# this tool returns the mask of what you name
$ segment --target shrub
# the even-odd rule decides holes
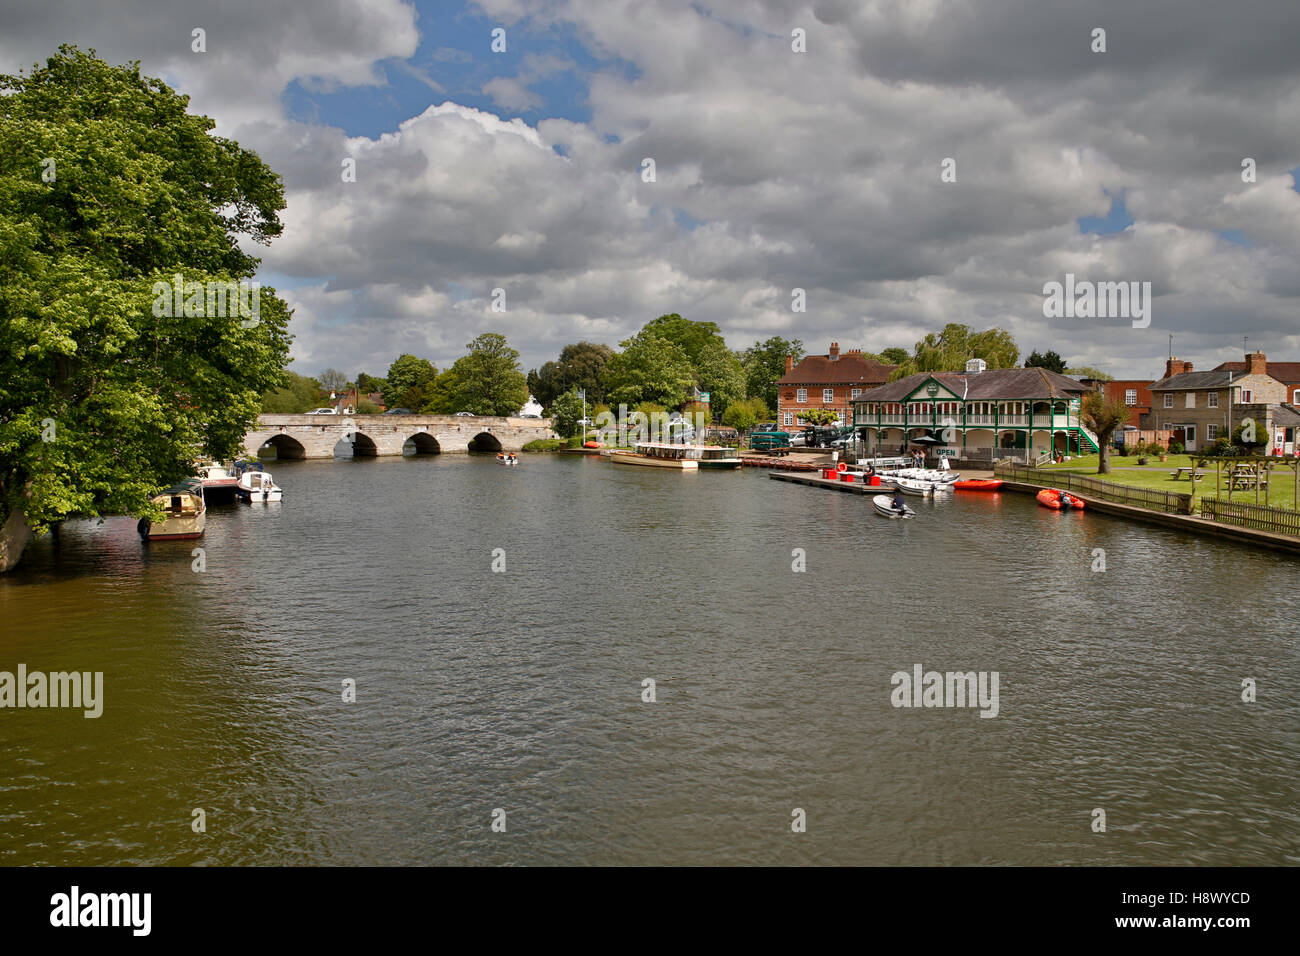
[[[1173,455],[1181,455],[1185,452],[1185,448],[1183,444],[1174,441],[1169,447],[1169,453]]]
[[[560,439],[538,439],[529,442],[523,446],[522,451],[527,452],[548,452],[557,450],[565,446],[565,442]]]

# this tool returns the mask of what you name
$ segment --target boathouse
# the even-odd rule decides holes
[[[1080,403],[1088,388],[1079,381],[1040,367],[986,370],[982,359],[969,362],[966,372],[920,372],[862,393],[854,403],[854,424],[868,454],[894,454],[923,436],[937,441],[934,454],[960,459],[992,460],[1007,457],[1028,461],[1046,454],[1085,454],[1099,450],[1095,436],[1080,420]]]

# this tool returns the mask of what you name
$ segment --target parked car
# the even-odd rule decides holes
[[[518,417],[529,419],[540,419],[543,417],[538,414],[525,414]]]
[[[477,417],[473,414],[465,411],[461,411],[454,414],[457,417]]]
[[[799,432],[790,436],[790,445],[793,447],[805,447],[805,438],[803,433]]]
[[[308,412],[305,414],[312,415],[337,415],[338,413],[336,408],[330,407],[321,407]]]
[[[580,426],[594,427],[594,421],[589,418],[583,418],[576,423]],[[541,417],[539,416],[531,416],[534,417]]]
[[[401,414],[405,415],[414,414],[411,409],[402,407],[389,409],[383,412],[384,415],[392,415]]]

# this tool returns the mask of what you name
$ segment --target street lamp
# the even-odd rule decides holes
[[[583,404],[582,435],[584,447],[586,441],[585,432],[587,416],[586,395],[586,388],[577,390],[578,397],[582,398]]]

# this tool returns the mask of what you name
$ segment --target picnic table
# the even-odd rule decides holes
[[[1204,477],[1205,472],[1198,469],[1192,466],[1181,466],[1170,473],[1173,480],[1180,480],[1185,472],[1190,482],[1197,482]]]

